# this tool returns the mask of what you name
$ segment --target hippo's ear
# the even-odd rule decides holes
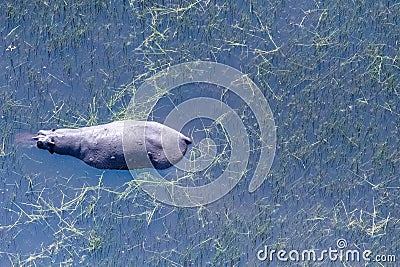
[[[48,141],[49,147],[48,149],[51,154],[55,153],[54,152],[55,142],[53,136],[49,142]]]

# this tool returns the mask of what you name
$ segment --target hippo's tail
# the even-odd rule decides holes
[[[188,145],[192,143],[192,140],[188,137],[184,135],[183,136],[183,140],[184,140],[187,145],[188,143]]]

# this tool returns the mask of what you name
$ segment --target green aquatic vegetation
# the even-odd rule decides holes
[[[170,1],[126,1],[118,4],[105,1],[35,1],[5,2],[0,4],[3,46],[1,66],[4,71],[0,79],[0,220],[0,264],[21,266],[50,265],[72,266],[77,265],[205,266],[209,265],[260,266],[255,253],[266,244],[272,249],[335,248],[337,238],[345,238],[350,248],[366,248],[382,254],[399,252],[398,230],[399,216],[399,74],[399,4],[394,1],[349,1],[327,2],[293,1],[197,1]],[[33,144],[16,142],[16,133],[31,135],[40,128],[79,127],[124,119],[131,99],[143,82],[158,72],[176,64],[200,59],[223,63],[241,70],[261,88],[273,111],[278,133],[277,152],[274,164],[261,188],[252,194],[246,192],[261,146],[259,127],[249,110],[240,106],[235,109],[247,125],[252,157],[239,184],[225,197],[210,205],[187,209],[172,207],[158,202],[141,190],[140,183],[147,181],[146,174],[133,178],[127,173],[97,171],[57,157],[50,157],[30,148]],[[209,137],[204,147],[193,146],[188,154],[193,168],[199,165],[201,156],[217,153],[212,165],[199,175],[195,172],[171,172],[166,183],[173,185],[199,185],[211,182],[228,164],[232,145],[220,119],[208,124],[205,119],[186,131],[192,138]],[[204,85],[194,85],[167,93],[162,87],[153,99],[163,96],[152,114],[134,114],[133,119],[163,120],[162,114],[193,96],[210,96],[230,104],[231,95],[225,89],[218,95]],[[277,266],[287,266],[275,261]]]

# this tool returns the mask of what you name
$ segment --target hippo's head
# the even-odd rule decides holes
[[[36,143],[38,148],[47,150],[51,153],[53,154],[54,153],[55,141],[55,129],[51,129],[53,130],[41,130],[39,131],[37,136],[36,136],[32,138],[38,142]]]

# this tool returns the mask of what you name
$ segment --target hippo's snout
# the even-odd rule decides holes
[[[39,131],[37,136],[32,137],[33,139],[37,141],[36,144],[38,148],[47,150],[51,153],[54,153],[54,147],[55,145],[54,138],[46,135],[43,131]]]
[[[41,141],[37,141],[37,147],[43,149],[45,149],[44,146],[43,142]]]

